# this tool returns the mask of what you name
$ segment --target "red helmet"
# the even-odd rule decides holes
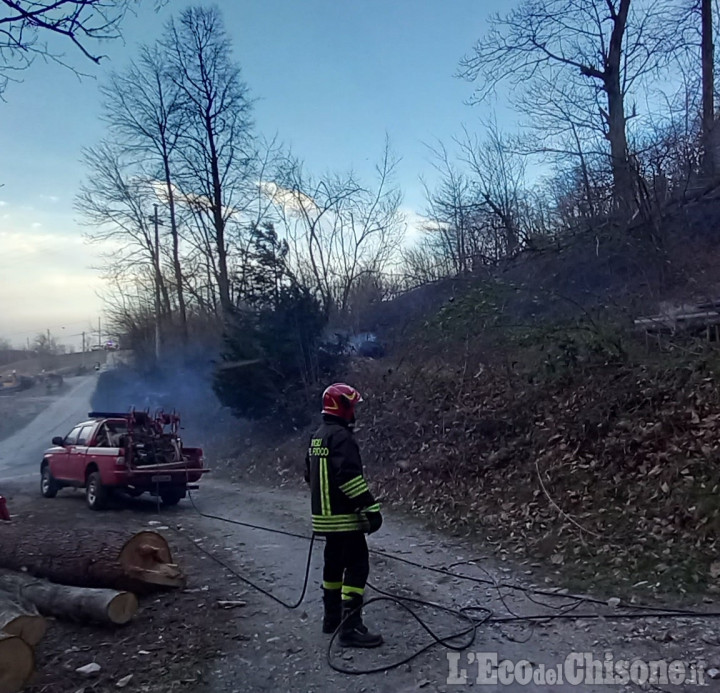
[[[355,405],[363,400],[361,394],[353,387],[343,383],[335,383],[326,388],[323,394],[323,406],[322,413],[338,417],[343,419],[348,422],[354,421],[354,415]]]

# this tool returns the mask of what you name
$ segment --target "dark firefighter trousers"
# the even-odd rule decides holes
[[[359,531],[353,532],[327,533],[324,554],[323,587],[327,590],[342,590],[343,599],[350,599],[355,595],[363,595],[369,572],[369,554],[365,534]]]

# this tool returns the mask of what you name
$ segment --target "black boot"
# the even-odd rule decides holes
[[[370,633],[364,625],[362,620],[361,609],[363,601],[362,595],[357,594],[353,594],[350,599],[344,599],[342,603],[342,614],[344,621],[342,625],[338,643],[343,647],[374,648],[383,644],[383,639],[381,635]]]
[[[333,589],[331,590],[323,588],[324,615],[323,624],[323,633],[331,634],[335,632],[340,624],[342,619],[342,610],[341,589]]]

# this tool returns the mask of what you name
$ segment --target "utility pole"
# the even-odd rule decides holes
[[[160,359],[160,282],[161,278],[160,273],[159,242],[159,228],[160,222],[158,216],[158,205],[154,204],[154,212],[151,218],[154,225],[154,248],[155,270],[155,290],[154,294],[155,322],[155,355],[156,361],[159,365]]]
[[[101,346],[102,344],[101,320],[99,316],[98,321],[98,345]]]

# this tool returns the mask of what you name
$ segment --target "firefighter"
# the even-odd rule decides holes
[[[362,620],[363,595],[369,572],[369,555],[365,535],[377,531],[382,523],[380,508],[370,491],[364,477],[359,449],[353,434],[355,419],[355,407],[363,398],[355,388],[343,383],[335,383],[323,392],[322,424],[313,436],[307,453],[305,478],[311,489],[312,522],[314,533],[326,537],[323,574],[324,633],[334,633],[342,622],[339,638],[342,647],[377,647],[383,643],[382,636],[368,631]]]

